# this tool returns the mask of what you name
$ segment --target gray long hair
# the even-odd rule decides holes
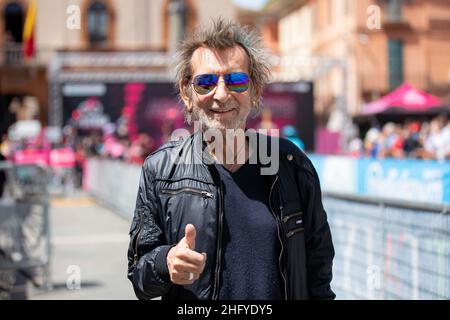
[[[237,45],[241,46],[246,52],[249,58],[249,74],[253,88],[253,96],[259,98],[256,100],[252,99],[254,106],[258,112],[259,110],[263,88],[270,80],[270,69],[269,56],[268,52],[262,45],[262,40],[255,31],[251,30],[246,26],[241,26],[230,21],[225,21],[222,17],[212,21],[211,26],[202,26],[198,28],[185,39],[181,44],[177,52],[175,61],[176,81],[176,85],[178,92],[189,84],[190,79],[192,75],[191,60],[192,56],[196,49],[203,47],[219,50],[235,47]],[[189,89],[185,91],[190,95],[191,91]]]

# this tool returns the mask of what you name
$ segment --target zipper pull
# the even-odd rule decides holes
[[[134,255],[134,261],[133,266],[136,267],[138,259],[138,256],[136,252]]]
[[[213,198],[213,194],[209,192],[203,191],[202,190],[202,194],[205,198],[209,198],[211,199]]]

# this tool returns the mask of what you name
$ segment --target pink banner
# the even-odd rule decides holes
[[[29,150],[19,150],[14,153],[13,160],[15,164],[22,165],[39,165],[46,166],[48,165],[48,161],[49,155],[47,151],[37,150],[27,149]]]
[[[71,148],[62,148],[60,149],[55,149],[50,152],[50,166],[54,167],[65,168],[70,168],[74,167],[76,162],[75,153]]]
[[[330,132],[329,130],[322,128],[318,128],[316,131],[316,139],[315,146],[316,144],[315,152],[319,154],[340,154],[342,151],[340,146],[341,134],[338,132]]]

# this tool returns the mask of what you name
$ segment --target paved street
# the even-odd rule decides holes
[[[32,289],[30,293],[30,299],[68,299],[72,300],[85,299],[136,299],[130,283],[126,277],[127,264],[126,255],[129,240],[128,236],[129,222],[109,209],[99,205],[92,199],[82,194],[69,199],[59,199],[53,200],[50,212],[52,248],[51,277],[54,288],[51,292]],[[67,281],[70,287],[76,287],[77,274],[81,275],[80,289],[68,289]]]

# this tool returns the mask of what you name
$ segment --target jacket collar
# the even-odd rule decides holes
[[[203,134],[201,130],[197,130],[184,142],[188,144],[182,147],[189,147],[191,154],[189,156],[193,163],[198,164],[202,164],[206,166],[213,165],[214,161],[211,155],[206,150],[207,145],[203,138]],[[271,152],[271,140],[275,137],[265,136],[267,143],[267,150],[270,155]],[[277,174],[268,176],[271,183],[276,179]],[[257,145],[259,146],[259,142],[262,135],[256,132]],[[261,164],[262,167],[269,167],[270,163],[265,164]]]

